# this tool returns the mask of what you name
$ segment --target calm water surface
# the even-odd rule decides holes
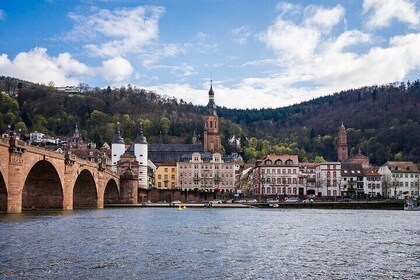
[[[276,209],[189,209],[179,211],[175,208],[128,208],[81,211],[26,213],[0,216],[0,279],[304,279],[420,279],[420,212],[358,210]]]

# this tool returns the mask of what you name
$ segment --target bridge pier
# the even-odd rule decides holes
[[[137,204],[138,202],[138,181],[137,177],[132,174],[131,171],[128,171],[121,176],[120,185],[120,193],[121,203],[126,204]]]
[[[7,213],[20,213],[22,210],[22,193],[24,181],[23,166],[16,164],[10,164],[9,169],[7,188],[8,192],[7,207]]]

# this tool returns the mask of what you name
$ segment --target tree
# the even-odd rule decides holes
[[[171,124],[169,119],[165,117],[162,117],[159,124],[161,132],[163,133],[161,134],[167,135],[169,131],[170,126]]]
[[[324,160],[323,156],[316,156],[314,160],[315,163],[320,163],[325,162],[325,158]]]

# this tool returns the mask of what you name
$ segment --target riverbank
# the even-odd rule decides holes
[[[299,209],[303,208],[314,209],[371,209],[394,210],[404,210],[404,202],[393,202],[385,201],[387,202],[377,201],[356,201],[354,202],[325,202],[303,203],[300,202],[296,203],[278,203],[274,205],[278,209],[286,208],[293,209]],[[118,204],[104,205],[108,208],[123,207],[169,207],[178,208],[179,206],[189,208],[203,208],[207,207],[218,208],[273,208],[273,205],[266,203],[240,204],[214,204],[212,205],[200,203],[194,203],[186,204],[184,203],[173,205],[169,203],[144,203],[140,204]]]

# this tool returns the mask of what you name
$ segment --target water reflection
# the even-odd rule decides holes
[[[419,213],[398,211],[364,211],[304,209],[300,210],[258,209],[190,209],[180,212],[173,208],[136,208],[132,209],[116,209],[34,212],[0,216],[0,277],[36,279],[89,279],[93,278],[114,279],[283,279],[387,279],[395,278],[416,279],[420,274],[420,230],[418,226]]]

